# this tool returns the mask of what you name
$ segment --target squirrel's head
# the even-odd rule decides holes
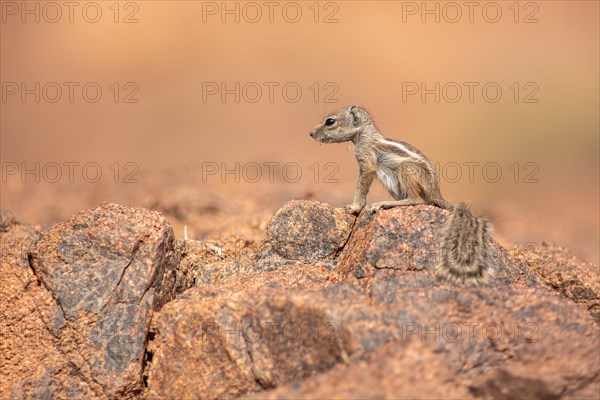
[[[310,133],[311,137],[318,141],[328,143],[336,143],[354,140],[365,125],[371,122],[371,118],[366,110],[357,106],[352,106],[341,108],[329,115],[318,125],[313,128]]]

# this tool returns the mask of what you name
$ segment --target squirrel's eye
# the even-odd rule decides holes
[[[331,126],[335,124],[336,120],[333,118],[327,118],[325,122],[326,127],[327,126]]]

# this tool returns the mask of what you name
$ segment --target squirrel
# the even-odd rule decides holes
[[[442,195],[436,171],[429,159],[419,150],[406,142],[385,138],[375,125],[369,113],[363,108],[354,105],[336,110],[311,130],[310,136],[319,142],[330,143],[353,142],[359,167],[359,175],[353,202],[344,208],[357,216],[365,207],[367,194],[375,177],[379,180],[395,200],[376,203],[370,207],[370,212],[401,206],[429,204],[450,211],[452,215],[443,229],[441,240],[441,256],[436,268],[437,275],[454,282],[475,285],[487,282],[493,273],[493,269],[489,249],[491,238],[491,228],[485,219],[472,214],[468,206],[463,203],[455,205],[445,200]]]

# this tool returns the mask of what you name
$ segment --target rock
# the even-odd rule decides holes
[[[534,272],[542,283],[551,288],[561,295],[588,309],[591,315],[600,323],[600,275],[598,271],[598,267],[590,263],[586,263],[573,256],[568,250],[555,245],[542,243],[541,247],[537,245],[512,248],[512,254],[530,270]]]
[[[4,210],[0,209],[0,232],[7,232],[12,226],[16,224],[16,220],[14,214],[8,210]]]
[[[191,289],[165,307],[154,319],[152,329],[154,338],[148,346],[153,358],[148,370],[148,397],[153,398],[230,398],[247,392],[275,386],[331,367],[342,359],[343,349],[337,336],[328,337],[327,318],[322,309],[313,309],[300,300],[282,295],[293,288],[304,290],[325,285],[332,276],[328,271],[308,266],[299,271],[295,265],[288,267],[284,266],[273,272],[258,272],[250,276],[235,276],[216,287],[207,286]]]
[[[355,363],[347,365],[339,365],[327,372],[311,377],[300,383],[291,384],[272,390],[245,396],[244,399],[305,399],[310,398],[329,399],[402,398],[463,399],[474,398],[465,387],[456,385],[448,356],[434,346],[413,339],[405,344],[389,343]]]
[[[352,230],[355,218],[342,209],[333,209],[326,204],[314,201],[299,200],[293,200],[286,203],[272,218],[267,227],[266,240],[266,246],[267,250],[262,258],[267,258],[274,253],[286,260],[292,260],[304,262],[314,262],[335,257],[345,244]]]
[[[6,233],[0,233],[0,399],[60,398],[97,398],[91,387],[92,383],[82,379],[80,370],[71,363],[58,343],[57,336],[64,325],[60,310],[49,292],[39,283],[28,263],[27,250],[41,232],[41,227],[21,224],[16,224]]]
[[[600,377],[597,373],[599,367],[600,338],[598,328],[586,311],[573,303],[560,298],[544,289],[499,289],[493,288],[469,289],[401,289],[394,292],[381,292],[375,301],[387,304],[402,304],[405,311],[418,316],[416,326],[407,325],[405,331],[420,338],[444,344],[444,349],[451,354],[450,359],[459,366],[454,372],[455,376],[475,394],[485,393],[486,397],[500,394],[488,389],[488,384],[502,374],[503,369],[513,374],[497,384],[508,392],[516,393],[527,382],[543,388],[532,392],[525,391],[517,397],[523,397],[527,394],[548,393],[555,397],[575,395],[583,388],[599,385]]]
[[[469,289],[436,288],[432,289],[401,289],[392,301],[377,300],[366,310],[357,308],[328,313],[332,323],[340,328],[348,354],[345,365],[338,365],[323,374],[311,376],[302,381],[289,383],[276,389],[248,396],[252,398],[282,399],[293,398],[457,398],[483,397],[506,398],[553,398],[586,396],[599,387],[600,379],[597,372],[600,367],[598,356],[600,338],[598,328],[589,315],[574,304],[536,289],[520,289],[501,292],[493,288]],[[324,309],[335,310],[340,301],[319,299]],[[363,300],[358,295],[356,305]]]
[[[42,284],[52,295],[58,307],[49,318],[54,321],[52,333],[56,336],[58,347],[70,363],[75,366],[80,377],[98,397],[116,397],[128,395],[141,391],[147,330],[153,313],[174,296],[174,270],[178,261],[173,251],[173,231],[160,214],[146,210],[105,203],[95,209],[78,213],[67,222],[58,224],[45,231],[33,245],[29,255],[31,267]]]
[[[498,269],[488,286],[468,288],[438,280],[433,273],[441,231],[449,213],[429,206],[399,208],[355,217],[317,202],[291,201],[271,218],[264,242],[252,237],[263,228],[248,230],[250,237],[230,232],[227,221],[218,229],[229,234],[214,240],[173,240],[173,232],[159,213],[108,204],[83,212],[41,233],[39,228],[15,223],[1,235],[3,255],[0,270],[0,392],[10,398],[237,398],[392,398],[396,397],[465,398],[596,398],[600,385],[600,326],[597,322],[598,274],[594,266],[579,262],[562,249],[549,246],[510,254],[495,242],[491,245]],[[187,224],[196,212],[193,207],[182,217]]]
[[[357,220],[349,240],[340,255],[338,270],[343,277],[355,277],[363,286],[368,287],[380,281],[393,281],[396,287],[432,287],[450,283],[440,281],[435,275],[435,268],[440,258],[439,250],[442,231],[450,215],[448,211],[432,206],[399,207],[388,210],[381,210],[374,214],[362,212]],[[493,242],[491,251],[496,271],[488,286],[521,285],[519,286],[537,286],[536,277],[517,262],[497,243]]]
[[[515,393],[526,382],[537,382],[542,389],[523,393],[576,394],[598,384],[599,328],[586,311],[544,289],[511,288],[458,288],[454,287],[420,288],[379,287],[368,295],[352,282],[336,282],[309,265],[298,271],[296,263],[270,271],[228,278],[214,287],[210,285],[187,291],[158,314],[153,323],[154,340],[150,342],[149,349],[153,354],[148,376],[149,398],[184,397],[228,398],[258,391],[257,398],[328,398],[335,389],[345,397],[379,397],[401,388],[408,396],[422,393],[456,393],[459,398],[466,393],[494,393],[488,387],[489,381],[506,369],[514,375],[504,383]],[[368,365],[376,371],[385,371],[389,368],[404,371],[405,379],[395,383],[392,375],[364,372]],[[427,371],[436,376],[434,387],[425,392],[418,371]],[[380,350],[391,342],[401,345],[384,359],[387,350]],[[407,347],[414,340],[434,347]],[[417,354],[420,349],[426,354],[420,359]],[[344,382],[344,388],[337,387],[335,382]],[[319,374],[334,367],[332,373]],[[280,388],[272,392],[261,392],[272,388]]]
[[[227,277],[240,274],[247,274],[255,270],[254,265],[258,257],[259,245],[253,241],[235,237],[228,237],[218,241],[203,242],[192,240],[175,240],[175,250],[180,256],[181,260],[176,272],[176,293],[181,293],[192,287],[218,283]]]

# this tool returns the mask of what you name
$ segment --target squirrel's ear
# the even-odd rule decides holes
[[[353,122],[353,125],[356,126],[360,125],[360,120],[357,106],[354,105],[349,108],[349,113],[351,114]]]

